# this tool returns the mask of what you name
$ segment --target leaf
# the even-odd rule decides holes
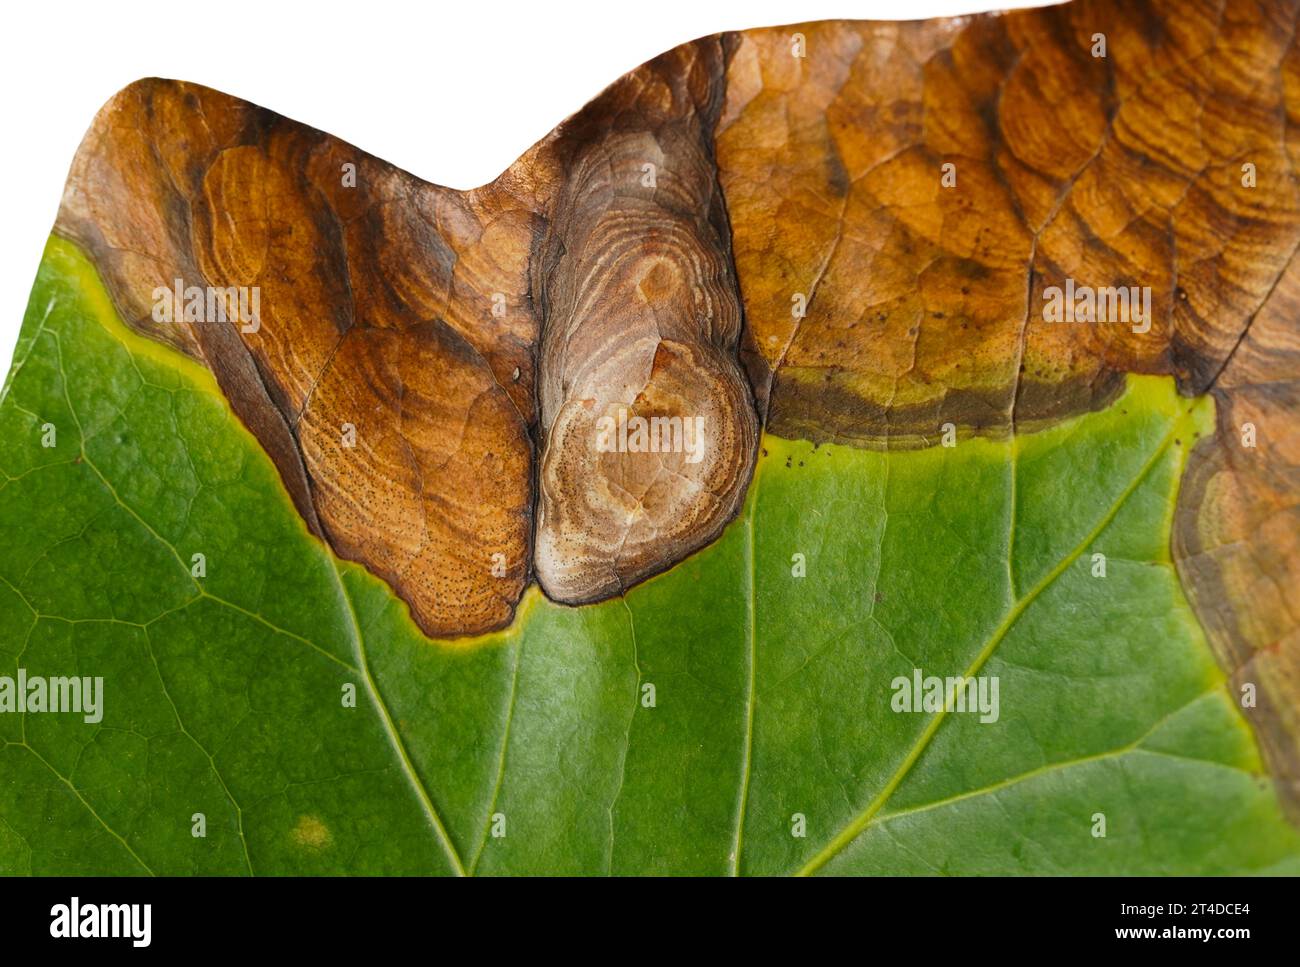
[[[1249,720],[1291,822],[1300,823],[1300,620],[1287,592],[1300,580],[1300,385],[1295,320],[1300,310],[1300,181],[1293,164],[1300,68],[1294,1],[1190,9],[1153,0],[1077,0],[1037,10],[901,23],[834,21],[723,33],[677,46],[618,79],[486,186],[461,192],[424,181],[324,133],[225,94],[181,81],[143,79],[120,91],[97,115],[75,156],[54,229],[91,258],[126,325],[201,362],[270,458],[311,532],[388,584],[432,637],[478,634],[508,626],[530,583],[569,605],[610,599],[714,542],[744,504],[761,433],[868,448],[929,447],[950,428],[1007,438],[1113,404],[1132,373],[1172,376],[1183,396],[1212,395],[1216,425],[1190,455],[1169,539],[1181,585]],[[601,450],[600,424],[628,413],[710,424],[700,459]],[[188,294],[263,293],[260,325],[194,325]],[[1048,311],[1071,291],[1088,293],[1103,318],[1078,325]]]
[[[50,240],[0,407],[3,527],[0,531],[0,650],[6,674],[103,676],[103,721],[89,726],[77,715],[0,715],[0,872],[57,873],[1137,873],[1300,873],[1300,835],[1285,821],[1255,744],[1180,588],[1168,549],[1174,504],[1189,449],[1213,427],[1213,401],[1180,397],[1169,378],[1131,376],[1113,405],[1007,441],[962,435],[956,446],[894,452],[764,438],[743,512],[713,545],[615,599],[574,609],[529,591],[510,629],[471,639],[427,641],[386,585],[356,565],[339,562],[306,528],[268,455],[234,416],[207,370],[124,327],[90,263],[67,241]],[[1001,714],[989,724],[968,712],[892,712],[890,683],[917,670],[940,676],[998,676]],[[191,577],[192,554],[206,555],[206,576]],[[206,815],[206,838],[191,835],[194,814]],[[45,424],[57,428],[57,447],[41,447]],[[1095,553],[1106,554],[1106,577],[1092,576]],[[1097,812],[1106,814],[1106,837],[1093,837]],[[799,813],[807,836],[791,835]]]

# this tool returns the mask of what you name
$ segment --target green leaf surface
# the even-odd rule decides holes
[[[103,676],[103,721],[71,713],[0,713],[0,871],[7,873],[840,873],[1300,873],[1300,836],[1284,821],[1252,736],[1181,592],[1168,552],[1173,503],[1188,450],[1213,421],[1210,401],[1180,399],[1169,380],[1136,377],[1112,407],[1009,442],[963,437],[956,447],[886,453],[767,438],[744,512],[714,545],[617,600],[577,609],[552,604],[531,590],[510,630],[470,640],[429,642],[382,581],[334,557],[304,529],[267,458],[231,413],[207,371],[123,327],[90,264],[66,241],[49,243],[0,408],[0,674]],[[922,675],[997,677],[1000,707],[995,723],[969,711],[895,712],[892,681]],[[206,576],[191,577],[193,554],[206,555]],[[195,813],[206,816],[206,837],[191,835]],[[45,424],[56,428],[57,446],[41,446]],[[1106,555],[1106,577],[1094,577],[1094,554]]]

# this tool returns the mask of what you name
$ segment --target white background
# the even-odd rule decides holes
[[[610,0],[582,3],[441,0],[434,2],[277,3],[272,0],[211,2],[46,2],[7,4],[5,56],[0,59],[4,156],[3,230],[0,234],[0,375],[7,372],[27,298],[74,152],[97,110],[118,90],[140,77],[159,76],[202,83],[321,129],[433,182],[466,189],[490,181],[529,147],[613,80],[646,60],[682,42],[719,31],[823,19],[911,19],[1035,4],[1030,0],[726,0]]]

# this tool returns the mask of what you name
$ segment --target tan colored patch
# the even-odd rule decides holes
[[[314,816],[304,815],[299,817],[298,822],[291,832],[292,838],[297,845],[316,851],[325,850],[332,842],[332,835],[329,830],[319,818]]]

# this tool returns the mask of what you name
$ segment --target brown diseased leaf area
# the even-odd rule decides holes
[[[1273,770],[1300,804],[1300,538],[1299,336],[1300,183],[1294,163],[1300,84],[1297,2],[1171,2],[1075,3],[1033,11],[908,23],[828,22],[727,34],[681,46],[620,79],[488,186],[463,193],[428,184],[328,136],[228,96],[177,82],[139,81],[102,110],[76,157],[56,229],[90,251],[128,323],[204,362],[276,464],[309,528],[389,582],[427,633],[454,636],[504,626],[530,579],[559,601],[582,602],[613,596],[713,540],[743,502],[760,431],[867,447],[934,445],[944,423],[987,434],[1024,431],[1106,403],[1130,372],[1174,375],[1185,393],[1216,395],[1219,429],[1195,448],[1177,508],[1173,552],[1185,588],[1225,669],[1260,689],[1252,715]],[[154,289],[183,285],[260,287],[261,325],[155,323]],[[1046,293],[1067,286],[1150,288],[1146,321],[1060,325],[1045,321]],[[703,421],[701,456],[596,447],[602,417]]]
[[[742,308],[731,261],[727,221],[712,155],[711,133],[721,101],[718,80],[725,66],[725,44],[715,39],[677,48],[611,86],[580,115],[565,124],[546,149],[566,173],[539,261],[539,293],[546,320],[541,344],[540,411],[548,435],[541,452],[535,562],[539,583],[550,596],[573,603],[607,598],[676,561],[683,551],[714,539],[742,503],[757,450],[758,423],[749,388],[738,361]],[[637,419],[659,429],[639,441],[619,427]]]
[[[141,81],[122,92],[101,112],[74,162],[56,228],[91,251],[127,321],[204,362],[213,371],[234,408],[274,459],[299,510],[342,556],[360,561],[392,585],[430,634],[450,634],[506,624],[528,580],[532,521],[531,427],[536,422],[534,349],[539,329],[528,295],[529,250],[538,219],[534,199],[503,184],[464,194],[425,183],[326,135],[217,92],[169,81]],[[155,288],[173,289],[178,278],[183,286],[260,287],[260,326],[154,322]],[[345,186],[345,164],[356,165],[356,187]],[[498,292],[506,311],[492,314]]]
[[[758,386],[771,389],[769,429],[785,434],[904,445],[932,442],[941,423],[997,428],[1061,415],[1103,400],[1123,372],[1174,373],[1188,392],[1205,392],[1300,240],[1300,189],[1289,156],[1288,111],[1300,111],[1300,101],[1286,97],[1300,63],[1294,42],[1295,5],[1082,3],[996,16],[890,24],[835,22],[745,32],[732,59],[717,145]],[[1145,334],[1123,325],[1044,324],[1044,291],[1071,278],[1079,286],[1150,286],[1152,326]],[[1242,164],[1256,165],[1260,187],[1244,188]],[[807,296],[805,317],[792,316],[793,294]],[[1106,57],[1092,56],[1095,33],[1106,37]],[[804,37],[804,57],[791,55],[794,34]],[[951,164],[955,187],[941,185],[944,164]]]

